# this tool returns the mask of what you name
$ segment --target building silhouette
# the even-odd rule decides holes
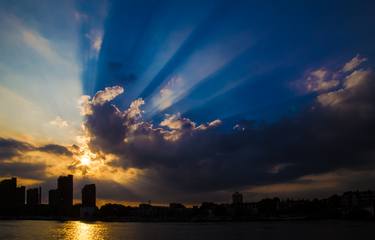
[[[58,177],[57,182],[57,189],[55,189],[49,190],[49,206],[53,208],[57,213],[58,215],[67,216],[70,214],[73,206],[73,175],[68,175],[66,176],[62,176]]]
[[[41,187],[27,189],[27,205],[25,205],[25,187],[17,187],[17,178],[11,178],[0,181],[0,218],[31,219],[73,219],[97,220],[144,221],[237,221],[260,220],[318,219],[370,219],[375,220],[375,191],[354,191],[346,192],[341,195],[336,194],[328,198],[322,199],[291,199],[267,198],[254,202],[245,202],[242,194],[238,192],[232,193],[232,202],[225,203],[203,202],[200,206],[186,207],[181,203],[170,203],[169,206],[154,205],[150,203],[142,203],[137,207],[109,203],[97,208],[96,203],[96,184],[89,184],[84,186],[81,191],[82,195],[82,202],[73,206],[73,175],[61,176],[57,179],[57,189],[50,190],[48,195],[49,205],[41,204]]]
[[[57,187],[59,194],[59,206],[60,206],[65,209],[68,209],[72,207],[73,205],[73,175],[68,175],[66,176],[60,176],[58,179],[58,189]]]
[[[40,205],[41,203],[41,187],[37,187],[39,188],[32,188],[27,190],[27,205],[29,206],[33,206]]]
[[[96,207],[96,188],[95,184],[90,184],[84,186],[81,193],[82,193],[82,207]]]
[[[59,193],[58,189],[51,189],[50,191],[49,189],[48,202],[51,207],[57,207],[59,204]]]
[[[82,205],[80,211],[80,217],[83,218],[89,218],[93,217],[96,211],[96,188],[95,184],[88,184],[83,187],[81,192],[82,196]]]
[[[237,192],[235,192],[234,194],[233,192],[232,199],[232,204],[235,205],[239,205],[243,204],[243,195],[241,193]]]
[[[23,205],[25,204],[25,186],[17,187],[17,178],[9,178],[11,179],[6,179],[1,181],[0,184],[0,206],[9,207],[13,207]]]

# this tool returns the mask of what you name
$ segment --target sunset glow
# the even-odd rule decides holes
[[[85,155],[81,157],[80,160],[82,165],[88,166],[91,162],[91,160],[89,156]]]
[[[164,204],[176,201],[194,204],[207,200],[225,202],[234,190],[244,192],[244,196],[251,198],[267,197],[275,194],[300,197],[340,192],[354,187],[371,189],[375,182],[374,134],[375,130],[375,34],[372,26],[375,21],[374,3],[350,1],[301,1],[281,2],[208,0],[202,1],[101,0],[85,1],[74,0],[50,1],[21,0],[0,2],[0,179],[17,177],[26,187],[43,187],[43,202],[48,202],[48,191],[60,175],[74,175],[74,183],[78,190],[85,184],[96,183],[98,202],[104,200],[138,203],[150,200]],[[73,197],[79,199],[80,191],[75,190]]]

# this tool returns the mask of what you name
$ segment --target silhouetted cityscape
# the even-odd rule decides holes
[[[334,195],[328,198],[309,200],[305,199],[297,200],[289,199],[281,200],[277,197],[264,199],[257,202],[245,202],[242,194],[238,192],[233,193],[231,203],[202,202],[199,206],[187,207],[181,203],[171,203],[167,206],[154,206],[149,203],[142,203],[135,207],[109,203],[97,208],[96,203],[96,184],[88,184],[83,187],[81,193],[81,204],[73,204],[73,175],[57,177],[57,188],[48,191],[48,204],[42,204],[42,191],[41,187],[27,189],[23,186],[18,187],[16,177],[0,181],[0,217],[6,219],[82,219],[116,221],[240,221],[263,220],[291,220],[314,219],[375,219],[375,191],[352,191],[346,192],[341,195]]]

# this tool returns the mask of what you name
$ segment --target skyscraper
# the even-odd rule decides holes
[[[71,214],[72,207],[73,205],[73,175],[69,175],[65,176],[60,176],[57,181],[57,189],[53,189],[49,191],[49,205],[55,210],[58,215],[66,216]]]
[[[17,185],[16,178],[12,178],[10,179],[6,179],[1,181],[0,184],[0,204],[2,208],[5,208],[14,204],[15,199],[16,185]]]
[[[37,188],[35,188],[29,189],[27,191],[27,205],[32,206],[40,205],[41,203],[41,187]]]
[[[18,206],[26,205],[25,204],[25,187],[23,186],[19,187],[16,188],[15,200],[15,204]]]
[[[89,218],[93,217],[96,211],[96,188],[95,184],[90,184],[84,186],[81,193],[82,193],[82,206],[80,210],[80,214],[81,218]]]
[[[25,204],[25,186],[17,187],[17,178],[12,178],[10,179],[6,179],[0,182],[0,206],[5,208],[23,205]]]
[[[59,191],[56,189],[52,189],[50,190],[49,191],[48,204],[52,207],[57,207],[59,204],[59,199],[60,199],[59,195]]]
[[[96,207],[96,188],[95,184],[88,184],[90,185],[85,185],[82,190],[82,207]]]
[[[68,209],[72,207],[73,203],[73,175],[68,175],[66,176],[60,176],[58,179],[58,187],[57,189],[59,193],[59,206],[63,208],[64,209]]]

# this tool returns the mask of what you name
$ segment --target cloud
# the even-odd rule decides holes
[[[93,29],[93,30],[86,34],[86,37],[90,40],[91,48],[95,53],[96,54],[98,54],[100,51],[102,44],[103,35],[102,31],[97,29]]]
[[[345,72],[349,72],[354,70],[361,64],[366,61],[367,61],[367,58],[361,57],[361,56],[357,54],[357,55],[344,65],[342,71]]]
[[[326,88],[311,105],[292,117],[271,123],[256,124],[252,121],[239,121],[235,128],[242,131],[219,131],[216,127],[221,124],[220,120],[199,124],[178,114],[169,114],[157,125],[143,119],[141,107],[145,102],[141,99],[136,100],[125,112],[107,100],[104,104],[91,105],[92,113],[88,115],[84,125],[89,138],[88,146],[93,151],[115,154],[119,159],[113,164],[125,169],[130,168],[142,169],[146,171],[142,177],[144,182],[157,183],[160,191],[181,190],[187,193],[211,192],[235,189],[245,189],[251,186],[260,186],[290,182],[307,175],[327,173],[339,169],[350,169],[354,171],[365,169],[374,169],[375,146],[371,138],[375,133],[375,110],[374,101],[375,79],[370,70],[358,69],[353,72],[337,76],[334,89]],[[320,71],[312,74],[319,79],[327,77],[326,73]],[[333,75],[337,71],[326,69]],[[142,185],[142,189],[150,189],[146,185]]]
[[[372,81],[372,70],[362,68],[358,69],[362,62],[368,60],[357,55],[344,65],[343,69],[334,70],[336,69],[319,68],[308,73],[306,78],[304,80],[305,91],[310,92],[318,92],[317,100],[322,106],[343,107],[345,102],[347,107],[353,103],[358,104],[352,100],[364,86],[370,85],[373,83],[364,83],[367,81]]]
[[[339,90],[343,88],[349,88],[356,84],[364,78],[367,73],[367,71],[363,69],[358,69],[363,62],[367,61],[367,59],[357,55],[344,65],[342,69],[335,70],[324,68],[320,68],[310,71],[307,75],[303,80],[304,90],[307,92],[316,92],[320,93],[324,92],[328,92],[332,90]],[[322,98],[327,98],[328,102],[332,100],[332,95],[328,95]]]
[[[221,121],[217,119],[213,121],[206,124],[201,124],[198,126],[196,126],[196,123],[187,118],[185,118],[181,117],[180,112],[176,114],[166,115],[166,117],[160,124],[161,127],[165,127],[171,130],[169,131],[162,131],[166,140],[175,141],[180,139],[184,134],[188,134],[188,135],[194,132],[195,131],[201,131],[206,130],[210,128],[214,128],[220,125]]]
[[[356,71],[355,71],[348,76],[346,76],[344,84],[345,89],[349,89],[363,84],[363,81],[365,81],[368,79],[368,75],[371,74],[371,71],[367,70],[358,70]]]
[[[28,152],[37,151],[55,154],[58,155],[63,155],[70,156],[73,154],[65,147],[60,145],[54,144],[49,144],[37,147],[29,143],[13,139],[5,138],[1,138],[0,136],[0,160],[9,160],[15,157],[18,157],[23,155]]]
[[[72,152],[65,147],[60,145],[54,144],[48,144],[40,147],[34,148],[37,150],[43,152],[50,153],[58,155],[61,155],[72,156]]]
[[[82,111],[80,111],[82,115],[88,115],[92,114],[92,107],[98,105],[102,105],[112,100],[117,96],[123,93],[124,91],[123,87],[117,86],[113,86],[115,87],[108,87],[103,90],[98,91],[92,99],[93,100],[90,100],[90,96],[85,95],[80,97],[79,103],[81,110]]]
[[[319,69],[312,71],[308,74],[306,84],[306,90],[309,92],[318,92],[328,90],[338,86],[339,82],[338,80],[334,79],[335,75],[329,72],[328,70],[324,69]]]
[[[12,162],[0,162],[0,176],[22,176],[22,178],[41,179],[43,179],[45,176],[46,165],[42,163],[32,163]]]
[[[357,70],[353,72],[349,75],[345,76],[341,79],[342,87],[336,90],[321,94],[317,98],[319,103],[325,106],[334,106],[339,107],[352,105],[352,107],[357,108],[361,106],[356,105],[359,103],[353,101],[353,98],[359,98],[365,96],[359,96],[357,92],[362,92],[368,94],[372,94],[367,92],[364,88],[368,88],[368,85],[373,85],[373,83],[368,81],[373,81],[372,76],[372,72],[369,70],[360,69],[362,70]]]
[[[204,196],[215,196],[235,190],[242,190],[267,194],[284,188],[291,192],[302,191],[319,191],[319,183],[323,184],[326,190],[349,184],[341,178],[327,179],[317,178],[313,176],[325,176],[337,171],[361,172],[375,170],[375,144],[372,138],[375,133],[375,77],[370,69],[358,68],[350,72],[343,73],[339,70],[320,68],[325,70],[312,73],[316,78],[324,79],[333,74],[338,83],[335,87],[317,91],[316,98],[309,106],[292,116],[270,123],[259,124],[252,120],[243,120],[236,122],[233,130],[223,130],[218,128],[223,122],[218,119],[205,123],[198,123],[178,113],[165,115],[158,124],[143,118],[143,107],[146,102],[142,99],[135,99],[127,109],[123,110],[111,101],[124,92],[121,86],[110,87],[98,92],[94,97],[84,96],[81,105],[85,116],[84,127],[85,134],[84,141],[93,157],[93,162],[100,162],[93,172],[84,175],[90,177],[93,182],[103,185],[104,191],[100,197],[133,200],[149,198],[170,201],[180,196],[181,201],[198,197],[197,200],[203,200]],[[21,162],[12,169],[9,161],[26,153],[39,152],[56,154],[63,157],[80,156],[82,148],[68,148],[52,144],[37,146],[18,140],[0,138],[0,158],[4,167],[3,173],[8,175],[14,172],[23,176],[17,169],[25,169]],[[45,171],[43,166],[34,166],[36,174]],[[68,170],[74,172],[79,170],[79,166],[73,164]],[[116,191],[122,192],[125,196],[116,196]],[[361,175],[349,174],[358,178]],[[31,171],[27,177],[34,176]],[[117,183],[110,189],[112,182]]]
[[[67,121],[63,119],[59,116],[58,115],[55,119],[50,121],[49,124],[54,125],[52,126],[57,126],[59,128],[69,127],[67,126],[69,125]]]
[[[196,129],[196,124],[190,120],[191,119],[181,117],[181,115],[179,114],[174,114],[170,115],[166,115],[166,117],[160,124],[160,126],[168,127],[169,129],[176,130],[181,130],[185,129],[190,130]]]
[[[92,114],[91,105],[90,96],[84,95],[83,96],[82,95],[78,101],[78,103],[80,110],[80,114],[83,116]]]
[[[125,90],[121,87],[119,86],[115,86],[113,87],[108,87],[103,91],[98,91],[94,97],[93,96],[92,103],[94,105],[103,105],[103,104],[112,100],[117,96],[123,93],[124,91]]]
[[[21,152],[31,151],[35,148],[31,145],[27,143],[19,141],[12,139],[8,139],[0,138],[0,160],[3,160],[12,158],[21,154],[23,153]]]
[[[76,179],[75,183],[76,187],[74,188],[78,189],[82,189],[82,188],[85,184],[94,183],[96,184],[96,188],[97,196],[98,199],[110,199],[110,201],[117,200],[124,200],[125,195],[128,201],[137,201],[141,198],[138,196],[128,188],[125,186],[114,181],[108,180],[102,180],[94,178],[84,178],[82,179]],[[77,198],[80,198],[81,194],[79,191],[76,195]]]
[[[27,142],[14,139],[4,138],[0,138],[0,177],[8,177],[15,176],[21,179],[22,184],[34,184],[36,183],[41,184],[47,181],[52,175],[55,179],[56,176],[70,172],[68,167],[74,158],[73,152],[67,147],[55,144],[48,144],[37,146]]]

